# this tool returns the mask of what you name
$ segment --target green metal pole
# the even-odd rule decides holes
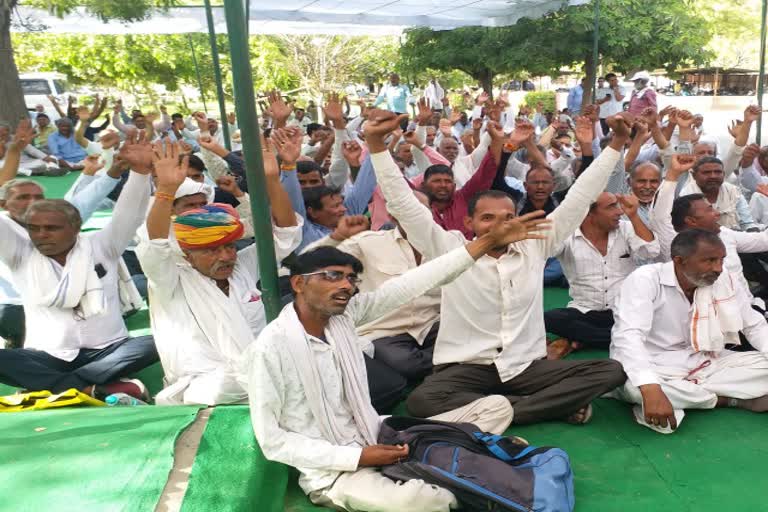
[[[253,223],[262,291],[267,320],[270,321],[277,317],[281,309],[276,261],[273,240],[270,207],[266,189],[258,121],[250,61],[248,41],[243,24],[244,10],[242,0],[224,0],[224,7],[230,46],[236,114],[239,120],[244,159],[246,163],[246,177],[251,201]]]
[[[250,35],[249,30],[249,25],[250,7],[251,1],[249,0],[245,0],[245,22],[246,26],[245,30],[246,36],[248,39]]]
[[[592,103],[594,104],[596,100],[597,74],[599,55],[599,24],[600,4],[600,0],[595,0],[594,15],[593,49],[593,59],[592,72],[591,74],[593,78],[592,89]]]
[[[207,107],[206,100],[199,67],[193,42],[192,34],[188,32],[188,40],[195,69],[198,86],[203,105],[204,110],[207,111]]]
[[[231,145],[224,93],[216,37],[213,17],[210,0],[204,0],[209,37],[211,49],[217,93],[220,115],[220,128],[223,133],[225,145],[228,150],[231,150]]]
[[[763,107],[763,101],[765,81],[766,34],[767,29],[766,25],[768,10],[768,0],[763,0],[762,11],[761,33],[760,50],[760,62],[757,92],[758,96],[758,104],[761,110],[760,118],[758,120],[756,130],[756,143],[761,146],[762,123],[763,117],[762,113]]]

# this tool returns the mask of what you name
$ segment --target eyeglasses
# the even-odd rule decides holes
[[[339,282],[345,279],[353,286],[357,287],[361,281],[357,274],[354,273],[350,274],[346,274],[342,271],[328,270],[323,270],[314,272],[300,275],[305,276],[322,275],[325,280],[331,282]]]

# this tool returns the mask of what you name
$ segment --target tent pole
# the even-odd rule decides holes
[[[192,34],[188,32],[188,40],[195,69],[197,81],[201,98],[203,105],[204,110],[207,111],[207,107],[206,100],[202,83],[200,71],[193,42]]]
[[[596,103],[597,85],[597,76],[599,53],[599,26],[600,4],[600,0],[595,0],[594,15],[593,44],[593,53],[592,60],[593,60],[591,73],[593,78],[592,89],[592,103]]]
[[[757,123],[756,132],[756,144],[761,145],[762,124],[763,116],[762,112],[763,108],[763,101],[765,81],[766,34],[766,25],[768,10],[768,0],[763,0],[762,5],[761,33],[760,48],[760,62],[757,91],[758,97],[758,104],[760,107],[761,113]]]
[[[244,18],[246,27],[245,29],[246,37],[249,38],[250,36],[249,28],[249,24],[250,8],[251,0],[245,0],[245,16]]]
[[[250,61],[248,40],[243,22],[244,12],[242,0],[224,0],[224,9],[230,46],[236,112],[240,123],[244,159],[246,163],[246,176],[252,207],[252,216],[260,274],[262,294],[267,320],[270,321],[277,317],[281,309],[277,270],[277,263],[274,250],[269,199],[266,193],[265,179],[259,129]]]
[[[227,121],[227,116],[223,85],[216,38],[214,23],[210,0],[204,0],[208,30],[212,56],[219,108],[220,118],[219,126],[223,133],[224,142],[227,150],[231,150],[231,143],[229,131],[229,125]]]

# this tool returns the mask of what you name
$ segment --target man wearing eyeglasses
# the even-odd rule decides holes
[[[494,222],[486,234],[439,257],[386,282],[370,293],[357,293],[363,264],[357,258],[332,247],[322,247],[300,255],[291,265],[291,285],[296,297],[261,333],[244,358],[243,373],[247,375],[249,401],[254,432],[265,457],[295,467],[301,472],[299,484],[314,503],[340,510],[410,512],[445,512],[458,505],[452,493],[419,480],[397,483],[380,474],[377,468],[395,463],[408,455],[408,446],[384,446],[376,444],[381,420],[371,403],[364,360],[356,328],[384,315],[430,290],[451,281],[473,265],[475,261],[494,248],[519,240],[543,238],[539,231],[546,224],[540,211],[526,216]],[[489,420],[470,411],[460,420],[471,422]],[[509,421],[508,416],[493,429],[500,433]]]
[[[235,244],[245,230],[237,212],[230,205],[213,203],[178,214],[173,221],[174,243],[169,238],[175,193],[186,179],[188,159],[179,164],[178,143],[155,145],[155,171],[157,176],[155,200],[147,219],[148,240],[138,245],[137,254],[148,280],[150,313],[155,339],[165,375],[165,388],[155,397],[158,404],[200,404],[211,405],[240,402],[246,399],[246,391],[237,381],[235,368],[246,349],[267,323],[258,286],[259,275],[255,244],[237,252]],[[299,246],[301,238],[301,219],[295,214],[279,181],[279,167],[270,146],[265,143],[263,150],[267,192],[270,198],[273,223],[273,236],[278,262]],[[179,256],[176,241],[184,254]]]

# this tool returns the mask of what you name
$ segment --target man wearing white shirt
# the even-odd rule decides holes
[[[536,232],[541,221],[533,219],[498,219],[490,225],[488,233],[402,275],[389,280],[373,291],[358,293],[359,276],[365,269],[359,260],[334,248],[322,247],[301,255],[291,265],[291,285],[296,297],[262,332],[247,354],[243,367],[248,383],[251,418],[256,438],[267,459],[294,466],[300,471],[299,485],[315,504],[348,511],[407,512],[447,512],[459,505],[451,492],[419,480],[395,482],[380,474],[379,467],[399,462],[409,454],[408,446],[386,446],[377,444],[381,419],[372,407],[366,379],[365,364],[355,329],[383,316],[424,293],[454,279],[495,246],[539,236]],[[488,419],[470,412],[458,421],[479,422],[478,427],[496,432],[503,431],[505,421],[489,427]]]
[[[130,338],[122,318],[118,270],[120,257],[142,222],[149,197],[149,166],[136,159],[131,175],[115,208],[111,222],[102,230],[87,236],[79,234],[81,219],[76,207],[62,200],[34,201],[24,215],[24,229],[8,217],[0,216],[1,239],[0,258],[10,269],[23,301],[26,315],[26,340],[24,349],[0,350],[0,382],[28,389],[58,392],[74,388],[102,399],[113,392],[125,392],[134,396],[146,398],[146,390],[140,382],[123,382],[117,379],[146,367],[158,359],[151,336]]]
[[[160,357],[165,374],[165,389],[155,398],[159,404],[200,404],[211,405],[240,402],[246,399],[246,391],[237,380],[235,368],[246,349],[267,324],[258,284],[259,276],[255,244],[238,252],[235,243],[243,233],[244,226],[231,206],[214,203],[175,216],[173,227],[175,241],[170,238],[171,218],[178,189],[185,183],[188,156],[180,166],[177,143],[168,145],[162,158],[155,158],[154,166],[157,177],[157,189],[147,223],[148,238],[138,246],[137,254],[148,280],[150,300],[150,315]],[[278,262],[290,254],[300,243],[301,229],[286,193],[279,184],[279,167],[273,152],[266,144],[263,149],[267,188],[275,224],[273,230]]]
[[[624,281],[614,311],[616,322],[612,332],[611,357],[622,363],[628,376],[626,386],[615,391],[614,396],[634,404],[634,414],[638,423],[663,433],[669,433],[678,427],[684,416],[684,409],[711,409],[717,407],[736,407],[757,412],[768,412],[768,326],[765,318],[751,308],[746,294],[723,265],[727,251],[715,232],[694,229],[681,232],[672,243],[672,262],[647,265],[637,270]],[[759,352],[735,352],[727,349],[726,344],[739,344],[739,330]]]
[[[597,90],[596,97],[596,103],[600,108],[599,118],[604,134],[608,134],[608,129],[607,118],[618,114],[623,111],[623,104],[626,97],[626,92],[624,88],[620,86],[616,74],[612,73],[608,73],[605,78],[608,82],[608,87],[602,87]]]
[[[447,412],[488,395],[499,394],[506,395],[514,410],[513,422],[521,424],[560,418],[576,423],[589,421],[593,399],[623,383],[625,376],[619,365],[604,361],[546,361],[546,338],[543,320],[542,280],[545,263],[557,245],[573,233],[606,183],[619,158],[619,152],[629,135],[629,125],[621,116],[611,119],[616,134],[611,144],[578,179],[564,201],[549,217],[553,225],[542,240],[533,240],[498,248],[482,258],[465,274],[442,289],[441,324],[433,360],[435,370],[408,398],[408,409],[413,415],[424,417]],[[372,159],[390,214],[400,222],[414,247],[427,258],[432,259],[468,242],[460,232],[444,230],[433,221],[431,212],[416,200],[385,148],[383,139],[395,126],[397,121],[376,110],[369,117],[365,132]],[[465,223],[468,229],[481,237],[494,220],[515,217],[515,204],[506,193],[489,191],[474,196]]]
[[[549,310],[543,313],[547,332],[560,336],[547,347],[551,358],[560,358],[579,346],[607,349],[610,343],[610,332],[613,325],[612,306],[621,283],[642,261],[656,258],[659,254],[659,244],[638,214],[639,199],[629,195],[624,196],[603,192],[591,206],[588,214],[578,230],[555,249],[555,255],[560,261],[569,284],[572,300],[567,307]],[[629,221],[620,220],[625,213]]]
[[[424,92],[424,95],[430,107],[433,111],[443,109],[443,100],[445,97],[445,91],[433,76]]]

